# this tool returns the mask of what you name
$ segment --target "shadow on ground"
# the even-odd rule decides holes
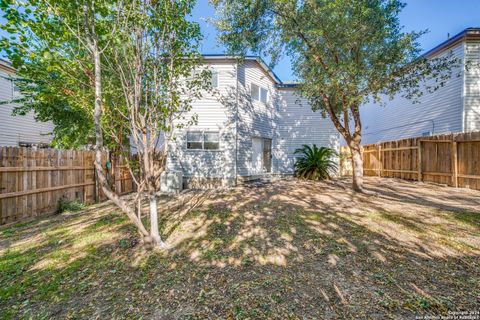
[[[366,187],[377,196],[358,195],[351,192],[347,181],[313,183],[293,180],[281,180],[262,185],[255,184],[227,190],[189,191],[174,199],[163,198],[160,204],[162,234],[167,237],[170,248],[167,252],[145,251],[138,245],[136,231],[123,216],[107,204],[90,208],[86,212],[67,214],[31,223],[0,229],[0,313],[6,317],[89,318],[96,317],[164,319],[215,318],[249,319],[260,318],[329,318],[333,319],[364,318],[411,318],[417,315],[447,314],[450,310],[474,310],[479,308],[480,284],[480,231],[479,192],[404,182],[388,179],[368,178]]]

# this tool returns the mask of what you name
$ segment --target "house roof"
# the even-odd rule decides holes
[[[450,38],[423,54],[423,56],[428,58],[440,53],[444,51],[461,42],[468,40],[480,40],[480,27],[471,27],[465,29],[459,33]]]
[[[271,78],[276,84],[277,86],[281,86],[285,84],[280,79],[274,72],[265,62],[260,56],[249,55],[244,57],[227,55],[223,54],[203,54],[202,56],[203,58],[208,60],[223,59],[233,59],[231,60],[241,59],[249,61],[256,61],[262,68]]]
[[[459,33],[424,53],[422,56],[429,58],[444,51],[461,42],[468,40],[480,40],[480,27],[471,27],[465,29]],[[302,83],[296,82],[281,81],[277,75],[273,71],[264,61],[260,56],[251,55],[244,57],[245,60],[254,61],[258,62],[259,64],[264,70],[275,82],[278,88],[294,88],[298,87]],[[222,54],[203,54],[202,56],[206,59],[212,60],[213,59],[238,59],[241,58],[237,56],[233,56]]]
[[[0,67],[2,67],[6,68],[10,71],[16,72],[15,71],[15,69],[13,67],[11,62],[5,59],[1,58],[0,59]]]

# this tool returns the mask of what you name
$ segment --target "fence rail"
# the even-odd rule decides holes
[[[363,146],[364,174],[368,176],[391,177],[412,180],[424,181],[445,184],[450,186],[480,190],[480,132],[440,135],[429,137],[412,138],[367,145]],[[348,153],[348,149],[343,148],[342,153]]]
[[[94,151],[84,151],[48,149],[38,149],[14,147],[0,147],[0,224],[4,224],[50,214],[57,211],[61,199],[66,201],[79,200],[88,204],[105,200],[105,196],[98,187],[94,169]],[[129,173],[122,158],[113,158],[109,175],[109,180],[113,188],[120,194],[131,192],[134,186]],[[103,158],[105,164],[108,156],[104,154]]]

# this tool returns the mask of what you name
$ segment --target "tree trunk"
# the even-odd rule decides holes
[[[159,246],[165,249],[166,245],[162,240],[159,233],[158,222],[157,201],[157,196],[154,194],[149,196],[150,210],[150,233],[151,241],[154,246]]]
[[[95,88],[94,115],[93,114],[95,135],[96,139],[94,164],[97,175],[98,181],[105,195],[123,211],[137,227],[139,231],[144,237],[148,236],[148,232],[143,225],[140,219],[136,215],[134,210],[126,202],[113,192],[108,183],[105,170],[102,164],[103,138],[103,134],[101,126],[102,111],[102,78],[100,52],[96,39],[92,36],[87,40],[92,54],[94,66],[94,84]],[[88,9],[85,4],[85,27],[88,34],[90,29],[88,22]]]
[[[354,191],[359,192],[364,192],[363,183],[363,161],[360,144],[353,141],[352,140],[349,144],[351,154],[352,158],[353,182],[352,188],[353,187]]]

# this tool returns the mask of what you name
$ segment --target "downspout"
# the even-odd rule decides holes
[[[237,59],[236,66],[236,78],[235,89],[236,93],[235,102],[235,186],[237,186],[238,172],[238,88],[239,90],[238,81],[238,72],[239,64]]]
[[[463,49],[463,56],[461,69],[462,77],[462,112],[461,127],[461,131],[462,133],[466,132],[466,118],[465,111],[466,86],[466,82],[467,72],[466,68],[467,64],[468,63],[466,53],[467,55],[467,45],[466,41],[462,43]]]

